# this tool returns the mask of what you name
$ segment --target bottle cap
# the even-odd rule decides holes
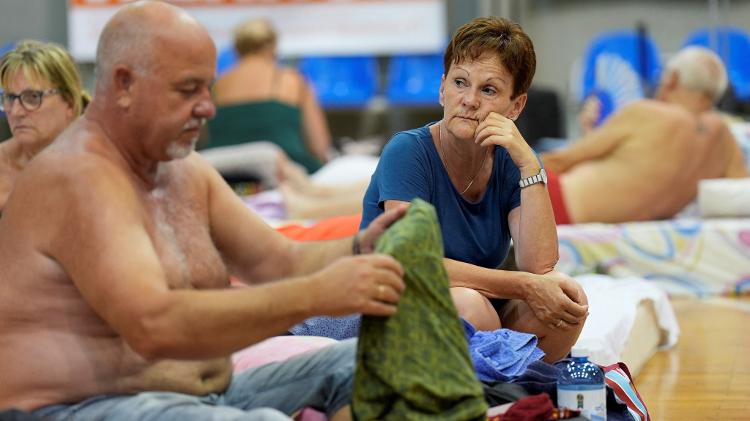
[[[571,357],[588,357],[588,351],[586,348],[580,347],[573,347],[571,350]]]

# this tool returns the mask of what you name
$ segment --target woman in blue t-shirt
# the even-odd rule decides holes
[[[554,361],[565,356],[579,335],[589,310],[583,289],[572,279],[553,270],[558,258],[558,244],[553,212],[545,185],[546,176],[536,155],[520,134],[514,123],[526,103],[528,89],[535,71],[535,55],[532,42],[517,23],[498,18],[477,18],[460,28],[446,49],[444,60],[445,73],[440,87],[440,104],[445,108],[442,120],[424,127],[396,134],[386,146],[364,199],[362,227],[386,210],[418,197],[434,204],[441,224],[451,291],[460,315],[481,330],[494,330],[501,327],[536,334],[547,361]],[[515,246],[516,272],[498,269],[508,253],[511,238]]]

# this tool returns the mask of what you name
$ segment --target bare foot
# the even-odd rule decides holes
[[[290,183],[285,181],[280,183],[278,187],[279,192],[281,192],[283,198],[283,202],[286,208],[287,216],[293,219],[303,219],[308,217],[309,202],[308,198],[304,193],[300,193],[295,186]]]
[[[277,160],[277,177],[280,185],[286,184],[298,191],[307,191],[311,189],[312,183],[309,176],[303,167],[291,161],[284,155],[280,154]]]
[[[278,188],[282,195],[287,212],[288,217],[292,219],[319,219],[345,215],[352,215],[362,212],[362,194],[348,192],[341,194],[329,196],[319,196],[311,195],[306,192],[300,192],[287,183],[281,183]]]

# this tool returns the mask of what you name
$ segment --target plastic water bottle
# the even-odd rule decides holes
[[[588,357],[583,352],[574,348],[571,352],[572,360],[561,371],[557,381],[557,395],[558,407],[582,411],[581,414],[593,421],[606,421],[606,392],[603,371],[596,365],[588,361]]]

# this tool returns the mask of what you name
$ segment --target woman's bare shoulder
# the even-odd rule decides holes
[[[301,80],[304,81],[304,78],[300,72],[296,68],[288,66],[279,66],[278,70],[282,76],[282,77],[287,78],[293,81],[297,81]]]
[[[13,137],[11,137],[7,139],[0,142],[0,153],[6,153],[11,149],[13,148],[16,142]]]
[[[280,84],[282,96],[289,101],[297,103],[300,99],[300,93],[305,91],[307,88],[307,82],[302,74],[296,68],[286,67],[279,67]]]
[[[17,155],[18,149],[18,142],[12,137],[0,142],[0,168],[5,167],[10,165],[14,159],[13,156]]]

